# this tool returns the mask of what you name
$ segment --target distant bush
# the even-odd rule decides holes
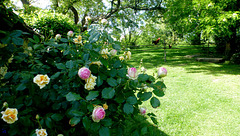
[[[233,54],[230,60],[230,62],[236,64],[240,64],[240,52]]]
[[[61,34],[65,34],[69,31],[72,30],[76,30],[77,28],[73,21],[66,15],[58,13],[54,13],[48,10],[47,11],[42,10],[40,11],[36,11],[35,13],[27,15],[22,15],[27,24],[34,28],[34,30],[38,32],[43,35],[44,35],[45,38],[49,37],[52,35]]]

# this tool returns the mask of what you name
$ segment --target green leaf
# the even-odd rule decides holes
[[[87,116],[84,117],[82,123],[83,121],[83,125],[86,129],[87,130],[90,128],[91,122]]]
[[[148,131],[146,126],[142,128],[141,131],[141,135],[143,135],[147,134],[147,130]]]
[[[56,113],[52,115],[51,118],[55,121],[59,121],[63,119],[64,115]]]
[[[86,98],[86,100],[92,100],[99,96],[99,91],[90,91]]]
[[[12,38],[13,43],[16,45],[23,45],[24,40],[22,38],[18,38],[14,37],[15,38]]]
[[[7,72],[4,77],[4,79],[9,79],[13,74],[13,72]]]
[[[115,63],[113,65],[114,68],[120,68],[122,65],[120,60],[119,60],[115,61]]]
[[[110,136],[110,131],[108,127],[101,127],[99,131],[99,135],[102,136]]]
[[[71,92],[69,92],[66,96],[67,101],[76,101],[82,99],[82,97],[78,94]]]
[[[158,123],[155,117],[151,117],[149,118],[151,119],[156,126]]]
[[[56,79],[58,77],[60,77],[58,76],[62,73],[60,72],[55,73],[54,75],[52,75],[50,79],[53,80],[51,79]]]
[[[133,105],[137,103],[137,98],[135,96],[132,96],[128,97],[126,101],[128,101],[126,102]]]
[[[115,80],[115,79],[111,77],[112,78],[108,78],[107,81],[108,84],[113,87],[119,85],[117,84],[117,80]]]
[[[111,77],[115,77],[117,73],[117,70],[115,69],[111,69],[109,72],[109,73]]]
[[[156,108],[160,106],[160,102],[156,97],[152,97],[150,101],[151,104],[153,108]]]
[[[32,47],[36,50],[37,50],[43,47],[41,44],[36,44]]]
[[[33,39],[38,43],[40,42],[40,40],[38,36],[37,35],[33,35]]]
[[[98,131],[99,130],[101,125],[100,124],[100,123],[93,122],[95,123],[91,123],[91,125],[90,129],[94,131]]]
[[[75,126],[76,125],[80,122],[81,118],[79,117],[74,117],[70,119],[70,124]]]
[[[63,54],[64,56],[70,54],[70,51],[68,50],[64,50]]]
[[[112,124],[113,123],[111,118],[103,118],[105,119],[101,120],[101,122],[104,126],[108,127],[109,125],[109,128]]]
[[[118,44],[113,44],[112,47],[117,50],[121,50],[121,46]]]
[[[100,37],[100,33],[96,31],[89,37],[90,44],[91,43],[92,43],[96,42],[99,38]]]
[[[134,110],[133,105],[129,104],[130,103],[125,103],[123,109],[123,110],[126,114],[130,114],[133,113]]]
[[[19,85],[18,86],[16,89],[17,91],[21,91],[25,89],[26,87],[24,83],[22,83]]]
[[[65,65],[63,63],[59,63],[55,65],[57,66],[56,67],[59,69],[66,69]]]
[[[147,80],[148,80],[149,76],[146,74],[139,74],[138,77],[139,82],[140,81],[144,81],[143,82]]]
[[[68,39],[64,38],[63,38],[60,39],[61,42],[66,42],[64,43],[68,42]]]
[[[73,67],[73,62],[74,61],[70,60],[66,62],[66,67],[70,69],[74,68]]]
[[[161,97],[165,95],[163,90],[156,89],[154,90],[153,91],[153,92],[156,96]]]
[[[71,113],[73,116],[80,116],[80,117],[86,114],[82,112],[77,110],[72,110]]]
[[[143,94],[139,94],[139,96],[138,96],[142,101],[146,101],[152,97],[152,92],[144,92]]]
[[[103,83],[103,79],[102,81],[101,76],[98,76],[97,79],[97,85],[98,87],[102,85]]]
[[[9,34],[9,36],[14,37],[19,37],[22,33],[22,31],[20,30],[16,30],[12,32]]]
[[[109,99],[113,98],[113,97],[115,94],[115,90],[114,89],[110,87],[111,88],[104,88],[102,91],[102,98]]]
[[[48,118],[45,119],[45,123],[48,128],[52,128],[52,119],[48,117]]]

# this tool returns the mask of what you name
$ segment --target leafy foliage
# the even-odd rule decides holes
[[[5,84],[0,89],[0,104],[7,102],[10,108],[18,108],[18,121],[11,125],[1,120],[1,124],[8,130],[9,135],[34,135],[36,128],[43,128],[47,130],[48,135],[56,135],[61,134],[74,136],[81,135],[94,135],[98,134],[100,135],[123,134],[125,126],[124,124],[126,120],[139,114],[139,108],[143,101],[149,100],[153,108],[160,107],[160,102],[158,98],[164,95],[163,88],[166,88],[163,82],[158,80],[151,76],[143,73],[139,75],[138,79],[133,80],[126,76],[128,66],[125,60],[119,60],[120,57],[101,53],[101,49],[116,49],[119,55],[121,50],[119,42],[114,41],[108,33],[103,30],[98,30],[93,28],[87,33],[82,33],[82,43],[75,44],[72,38],[62,38],[59,40],[53,39],[43,42],[37,37],[30,38],[26,48],[21,47],[23,39],[20,36],[25,33],[18,31],[14,31],[7,36],[1,39],[1,43],[6,45],[2,49],[9,51],[13,54],[12,62],[7,65],[8,70],[1,82]],[[89,68],[91,74],[97,77],[96,84],[92,90],[86,89],[86,81],[80,79],[78,75],[78,70],[83,67]],[[93,108],[97,105],[105,107],[105,118],[98,122],[94,122],[92,119]],[[38,74],[49,75],[50,81],[44,88],[40,89],[38,85],[33,82],[33,78]],[[148,129],[144,127],[134,133],[146,134]],[[156,125],[157,123],[154,114],[147,114]],[[150,88],[147,90],[142,88],[143,83]],[[101,61],[101,64],[97,65],[92,62]]]

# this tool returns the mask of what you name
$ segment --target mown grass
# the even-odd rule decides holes
[[[145,102],[143,106],[148,107],[148,111],[156,113],[158,122],[159,122],[158,128],[159,132],[155,131],[154,135],[168,135],[172,136],[187,135],[208,135],[213,136],[217,135],[222,136],[224,135],[229,136],[236,136],[240,135],[240,65],[234,65],[226,63],[218,63],[198,62],[193,58],[187,58],[186,55],[194,55],[196,54],[201,55],[204,51],[200,48],[189,48],[189,46],[178,46],[178,49],[175,48],[166,50],[167,53],[166,62],[164,62],[164,53],[163,49],[155,48],[144,48],[133,50],[131,50],[132,54],[132,59],[128,62],[132,65],[137,66],[142,58],[144,67],[148,69],[147,73],[150,74],[155,72],[156,68],[162,66],[168,70],[168,75],[164,79],[167,89],[164,97],[160,98],[161,106],[156,109],[151,108],[149,102]]]

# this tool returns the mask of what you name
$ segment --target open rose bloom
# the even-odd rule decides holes
[[[89,90],[93,90],[96,84],[96,81],[97,77],[92,75],[92,73],[89,78],[85,80],[86,82],[85,87],[84,85],[85,89]]]
[[[2,116],[2,119],[9,124],[11,124],[18,120],[17,113],[18,115],[18,110],[15,108],[7,108],[6,110],[1,112]]]
[[[128,69],[128,74],[127,75],[129,78],[134,80],[138,78],[138,76],[137,69],[133,67]]]
[[[33,78],[33,82],[37,84],[40,88],[41,89],[46,86],[46,83],[47,85],[50,81],[50,78],[46,75],[39,74]]]
[[[73,42],[76,44],[81,44],[82,40],[82,36],[78,35],[77,37],[73,39]]]
[[[157,75],[158,73],[158,77],[165,77],[167,75],[167,71],[164,67],[160,67],[159,69],[158,67]]]
[[[47,136],[48,135],[46,131],[46,129],[36,129],[35,133],[36,133],[37,136]]]
[[[82,80],[85,80],[89,78],[91,74],[91,72],[88,68],[84,67],[83,66],[80,70],[79,68],[78,75]]]
[[[105,111],[103,107],[101,106],[95,106],[93,111],[92,114],[92,118],[94,122],[98,122],[103,119],[104,119],[105,115]]]

